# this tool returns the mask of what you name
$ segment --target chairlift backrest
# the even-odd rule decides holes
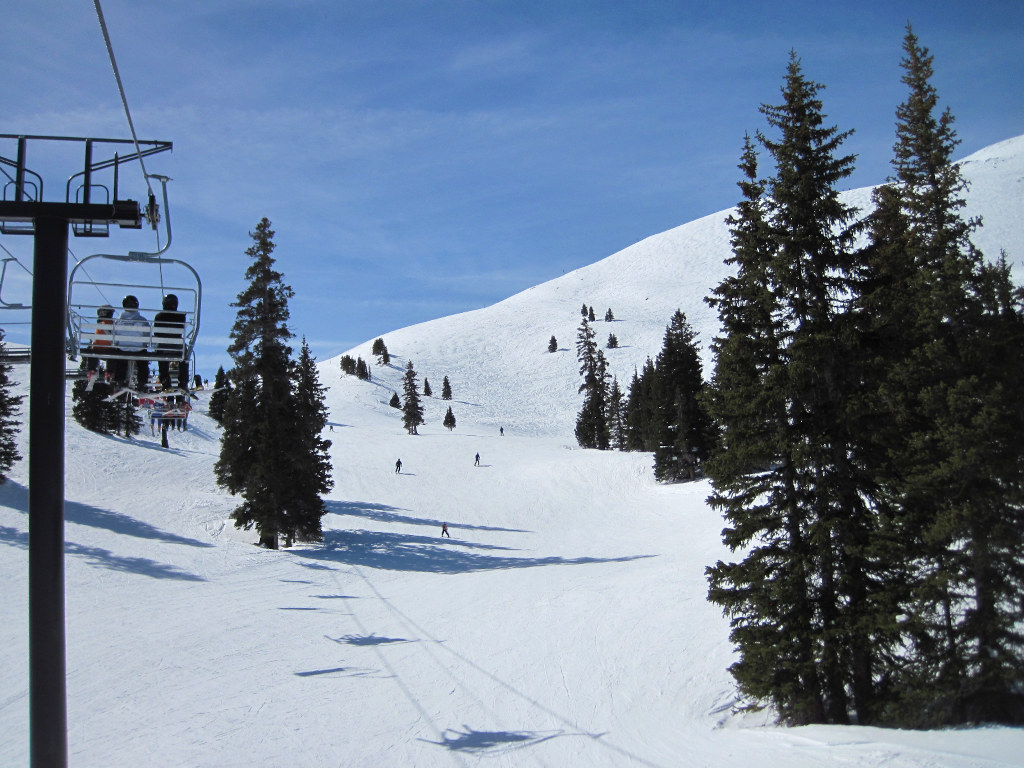
[[[68,293],[68,354],[74,360],[79,355],[108,359],[185,361],[191,357],[199,327],[201,299],[201,282],[195,270],[185,262],[151,254],[133,253],[128,255],[98,254],[87,257],[77,264],[69,276]],[[126,262],[142,265],[143,272],[152,273],[152,280],[123,282],[90,277],[90,271],[103,272]],[[177,313],[168,319],[161,301],[170,293],[178,297]],[[122,296],[134,295],[140,303],[137,310],[122,307]],[[99,317],[99,311],[104,308],[113,308],[113,318]],[[174,271],[174,283],[163,281],[165,271]]]

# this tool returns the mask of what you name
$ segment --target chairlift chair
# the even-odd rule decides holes
[[[69,276],[68,299],[68,354],[73,361],[79,355],[112,359],[190,361],[199,327],[201,298],[201,282],[195,270],[184,261],[133,252],[128,254],[95,254],[84,259],[76,265]],[[115,282],[87,277],[90,268],[106,262],[152,265],[160,275],[171,265],[178,265],[180,274],[190,275],[192,279],[171,284],[155,279],[151,281]],[[139,301],[138,311],[151,323],[145,332],[119,330],[115,316],[113,324],[100,322],[98,311],[104,307],[111,307],[118,316],[122,311],[122,296],[134,295]],[[167,335],[169,328],[156,327],[152,321],[162,309],[162,298],[169,294],[175,294],[179,301],[177,311],[185,316],[180,337]]]
[[[191,359],[199,329],[202,287],[198,273],[187,262],[163,255],[170,246],[170,220],[167,211],[166,177],[162,180],[167,241],[163,248],[155,253],[131,252],[127,254],[95,254],[81,260],[69,273],[67,302],[68,356],[74,361],[79,355],[108,359],[183,362]],[[99,322],[98,309],[111,306],[118,317],[122,311],[122,299],[128,295],[138,298],[138,312],[151,323],[145,334],[136,328],[129,330],[119,327],[115,316],[113,324]],[[178,296],[177,311],[184,316],[183,327],[155,326],[153,322],[157,313],[163,311],[162,301],[169,293]],[[126,279],[130,271],[134,280]]]

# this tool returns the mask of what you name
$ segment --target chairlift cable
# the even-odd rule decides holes
[[[32,271],[21,262],[7,247],[0,243],[0,247],[9,257],[12,260],[20,266],[32,277]]]
[[[102,32],[110,61],[127,119],[144,178],[151,197],[153,196],[153,191],[143,158],[121,78],[102,10],[99,0],[94,0],[94,5]]]
[[[107,304],[111,304],[110,300],[98,285],[93,286],[99,294],[103,302]],[[83,261],[77,257],[69,246],[68,248],[68,252],[78,265]],[[83,271],[90,281],[94,280],[87,269],[83,268]]]

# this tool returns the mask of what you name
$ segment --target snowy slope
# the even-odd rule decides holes
[[[235,530],[227,518],[235,503],[212,480],[220,432],[199,407],[188,432],[171,434],[172,449],[163,451],[148,429],[135,441],[92,435],[67,419],[66,537],[69,747],[72,766],[246,766],[690,766],[966,768],[1024,765],[1024,730],[999,728],[920,733],[837,727],[776,728],[764,716],[736,714],[726,620],[705,599],[704,567],[727,555],[718,539],[722,522],[707,510],[705,483],[664,487],[652,482],[650,455],[579,451],[571,438],[576,396],[575,331],[583,301],[622,319],[609,325],[627,347],[611,353],[621,377],[658,348],[670,312],[682,307],[708,337],[715,319],[701,315],[700,296],[722,276],[724,224],[720,213],[647,240],[593,265],[485,309],[385,334],[394,368],[375,367],[373,383],[341,376],[337,359],[320,365],[330,408],[335,489],[329,497],[325,545],[271,553],[254,547],[255,533]],[[0,767],[28,765],[27,594],[27,462],[20,462],[0,498]],[[1020,259],[1020,140],[974,155],[975,201],[989,224],[1005,224],[1009,249]],[[385,405],[409,357],[438,393],[444,374],[452,381],[458,426],[452,433],[439,426],[446,403],[428,398],[428,423],[417,438],[404,434],[398,412]],[[552,333],[565,351],[545,352]],[[453,539],[439,539],[441,522],[449,523]]]
[[[660,351],[666,327],[675,309],[681,309],[697,332],[704,351],[705,375],[711,375],[709,343],[717,331],[717,316],[702,300],[728,274],[729,236],[726,220],[731,211],[722,211],[653,236],[593,264],[527,290],[487,308],[443,318],[382,334],[390,353],[402,356],[393,363],[397,371],[410,357],[421,379],[425,376],[439,394],[442,377],[447,375],[462,406],[453,408],[457,418],[472,413],[475,420],[497,427],[510,425],[521,434],[571,437],[580,403],[575,345],[583,303],[594,307],[596,340],[604,347],[610,332],[616,334],[621,348],[605,350],[612,372],[626,389],[634,371]],[[1020,218],[1024,205],[1024,137],[1016,137],[977,152],[963,161],[964,175],[971,185],[965,215],[984,219],[973,240],[989,259],[1006,249],[1017,281],[1024,282],[1024,231]],[[845,192],[845,201],[866,211],[870,206],[870,188]],[[348,353],[371,362],[371,339]],[[400,388],[394,375],[379,377],[392,390]],[[555,335],[561,351],[547,354],[548,340]],[[614,311],[615,323],[602,322],[608,307]],[[440,422],[444,412],[429,415]]]

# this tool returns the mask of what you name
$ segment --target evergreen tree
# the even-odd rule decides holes
[[[662,349],[656,361],[660,400],[657,406],[659,410],[660,434],[654,458],[655,477],[661,481],[677,481],[689,478],[695,460],[702,461],[708,457],[714,441],[712,425],[703,401],[703,370],[696,339],[696,334],[681,311],[677,309],[667,328]]]
[[[442,384],[442,400],[452,400],[452,391],[450,383],[447,376],[444,376]]]
[[[558,348],[558,343],[555,336],[553,334],[549,341],[547,349],[549,353],[553,353],[557,352]]]
[[[762,185],[750,176],[756,162],[748,139],[743,163],[745,204],[733,226],[734,260],[741,268],[738,275],[715,290],[726,337],[717,344],[728,353],[726,364],[716,366],[714,406],[725,436],[723,451],[729,451],[738,432],[762,438],[746,457],[771,461],[766,472],[742,475],[737,462],[712,463],[713,507],[723,510],[730,525],[722,534],[728,547],[748,552],[740,563],[720,563],[709,569],[710,599],[724,606],[741,656],[731,669],[743,692],[755,699],[772,701],[783,720],[793,723],[850,721],[850,690],[869,692],[852,706],[869,705],[872,658],[851,658],[850,648],[869,654],[873,639],[862,618],[870,613],[871,566],[863,554],[873,529],[872,480],[854,460],[855,446],[847,410],[858,377],[849,364],[851,346],[843,302],[854,289],[856,213],[840,201],[837,185],[852,173],[853,157],[836,154],[849,134],[825,125],[818,84],[805,79],[796,55],[791,56],[780,103],[760,108],[779,139],[757,136],[775,162],[775,174]],[[766,405],[753,422],[750,407],[736,405],[732,376],[738,389],[761,385],[758,401]],[[758,321],[751,343],[732,343],[731,337],[744,322]]]
[[[606,345],[608,349],[613,349],[618,348],[618,340],[615,334],[609,334],[608,340]]]
[[[343,373],[349,375],[356,375],[356,361],[350,355],[346,354],[341,357],[340,361],[340,365]]]
[[[611,322],[614,320],[614,316],[610,307],[606,312],[606,313],[604,318],[605,322]]]
[[[408,360],[403,380],[403,388],[404,402],[402,407],[403,415],[403,424],[409,434],[413,435],[418,434],[417,427],[424,423],[423,411],[417,390],[416,373],[411,360]]]
[[[587,318],[588,316],[588,308],[585,302],[582,306],[581,313],[583,318]]]
[[[140,433],[142,428],[142,418],[138,411],[138,401],[131,392],[127,392],[120,397],[110,403],[111,407],[109,412],[110,422],[110,427],[114,434],[130,438]]]
[[[449,406],[443,421],[443,426],[447,428],[451,431],[456,427],[456,419],[454,415],[450,406]]]
[[[123,405],[120,401],[107,402],[106,398],[113,393],[113,387],[105,382],[100,374],[93,384],[91,391],[87,388],[87,379],[79,379],[72,387],[72,416],[82,426],[91,431],[103,434],[112,434],[118,416],[116,412]],[[83,360],[79,368],[84,373],[87,361]]]
[[[321,518],[328,512],[321,497],[333,488],[329,450],[332,443],[321,436],[329,420],[324,400],[327,389],[321,386],[315,360],[304,337],[294,377],[294,427],[295,437],[291,444],[289,469],[295,497],[288,506],[288,521],[285,546],[290,546],[295,540],[307,542],[323,541]]]
[[[584,379],[578,391],[584,395],[584,402],[578,415],[575,432],[580,447],[605,450],[609,448],[610,438],[607,417],[607,393],[608,383],[607,364],[602,351],[597,348],[594,332],[589,323],[589,319],[584,318],[580,326],[577,343],[577,356],[580,363],[580,374]]]
[[[661,401],[659,380],[653,359],[648,357],[641,373],[634,372],[627,397],[625,412],[626,442],[626,450],[652,452],[657,449],[661,432],[661,422],[659,407]]]
[[[370,368],[362,358],[358,357],[356,365],[356,374],[359,379],[364,380],[368,380],[371,378],[370,373]]]
[[[370,351],[377,359],[378,365],[385,366],[387,365],[390,358],[387,351],[387,347],[384,343],[384,338],[374,339],[374,344]]]
[[[17,449],[16,436],[20,431],[17,416],[23,397],[13,394],[12,390],[15,383],[11,379],[11,366],[5,363],[0,362],[0,485],[5,482],[8,474],[13,466],[21,457]],[[4,358],[6,353],[3,330],[0,328],[0,361]]]
[[[593,307],[594,306],[590,306],[587,315],[587,319],[591,322],[595,322],[595,313]]]
[[[214,390],[210,397],[208,408],[208,415],[218,422],[222,422],[226,403],[229,397],[230,389],[230,381],[229,377],[225,372],[223,366],[219,366],[215,375],[214,386]]]
[[[613,377],[612,383],[609,389],[607,406],[608,410],[606,420],[608,424],[610,439],[610,446],[618,450],[626,450],[627,439],[626,420],[626,403],[625,396],[616,378]]]
[[[894,689],[901,694],[886,712],[898,724],[933,726],[982,721],[1023,723],[1021,603],[1010,596],[1020,593],[1023,556],[1021,490],[1024,480],[1019,462],[1007,461],[1001,442],[1021,429],[1021,405],[1006,395],[1021,366],[1020,303],[1004,263],[985,267],[970,238],[979,222],[962,217],[966,183],[952,157],[958,143],[949,109],[938,115],[938,94],[931,84],[933,58],[908,27],[904,40],[903,79],[910,93],[897,110],[897,140],[894,149],[895,180],[876,216],[870,250],[876,256],[865,278],[874,315],[873,338],[892,341],[891,349],[877,343],[877,367],[888,372],[872,396],[888,406],[889,421],[879,424],[873,444],[881,444],[880,483],[893,510],[895,535],[918,556],[900,561],[898,600],[905,642],[914,651],[893,656]]]
[[[232,514],[236,527],[258,530],[261,546],[277,550],[281,534],[288,542],[298,534],[296,514],[301,506],[292,483],[292,472],[281,471],[293,461],[291,440],[295,435],[292,351],[288,343],[292,335],[286,324],[289,318],[288,300],[294,295],[292,289],[284,283],[282,274],[274,269],[275,260],[271,256],[275,246],[269,220],[264,217],[250,235],[254,243],[245,252],[253,260],[244,274],[248,284],[232,305],[238,309],[228,350],[234,362],[232,377],[236,385],[225,404],[221,453],[215,468],[218,483],[233,494],[242,496],[243,502]]]
[[[401,402],[397,393],[397,392],[392,395],[389,402],[389,406],[396,409],[401,409]]]
[[[432,397],[432,390],[429,383],[428,379],[424,376],[423,393],[424,397]]]
[[[723,449],[710,458],[716,487],[727,488],[733,481],[740,484],[736,492],[748,482],[746,475],[767,469],[779,457],[778,439],[786,420],[782,387],[773,382],[783,371],[781,311],[779,298],[772,291],[770,276],[774,249],[769,223],[764,181],[759,179],[756,147],[748,134],[745,139],[740,168],[744,176],[738,185],[743,194],[735,215],[730,217],[732,254],[726,261],[737,273],[725,279],[706,300],[719,314],[723,333],[711,343],[716,362],[706,401],[714,419],[725,425]]]

